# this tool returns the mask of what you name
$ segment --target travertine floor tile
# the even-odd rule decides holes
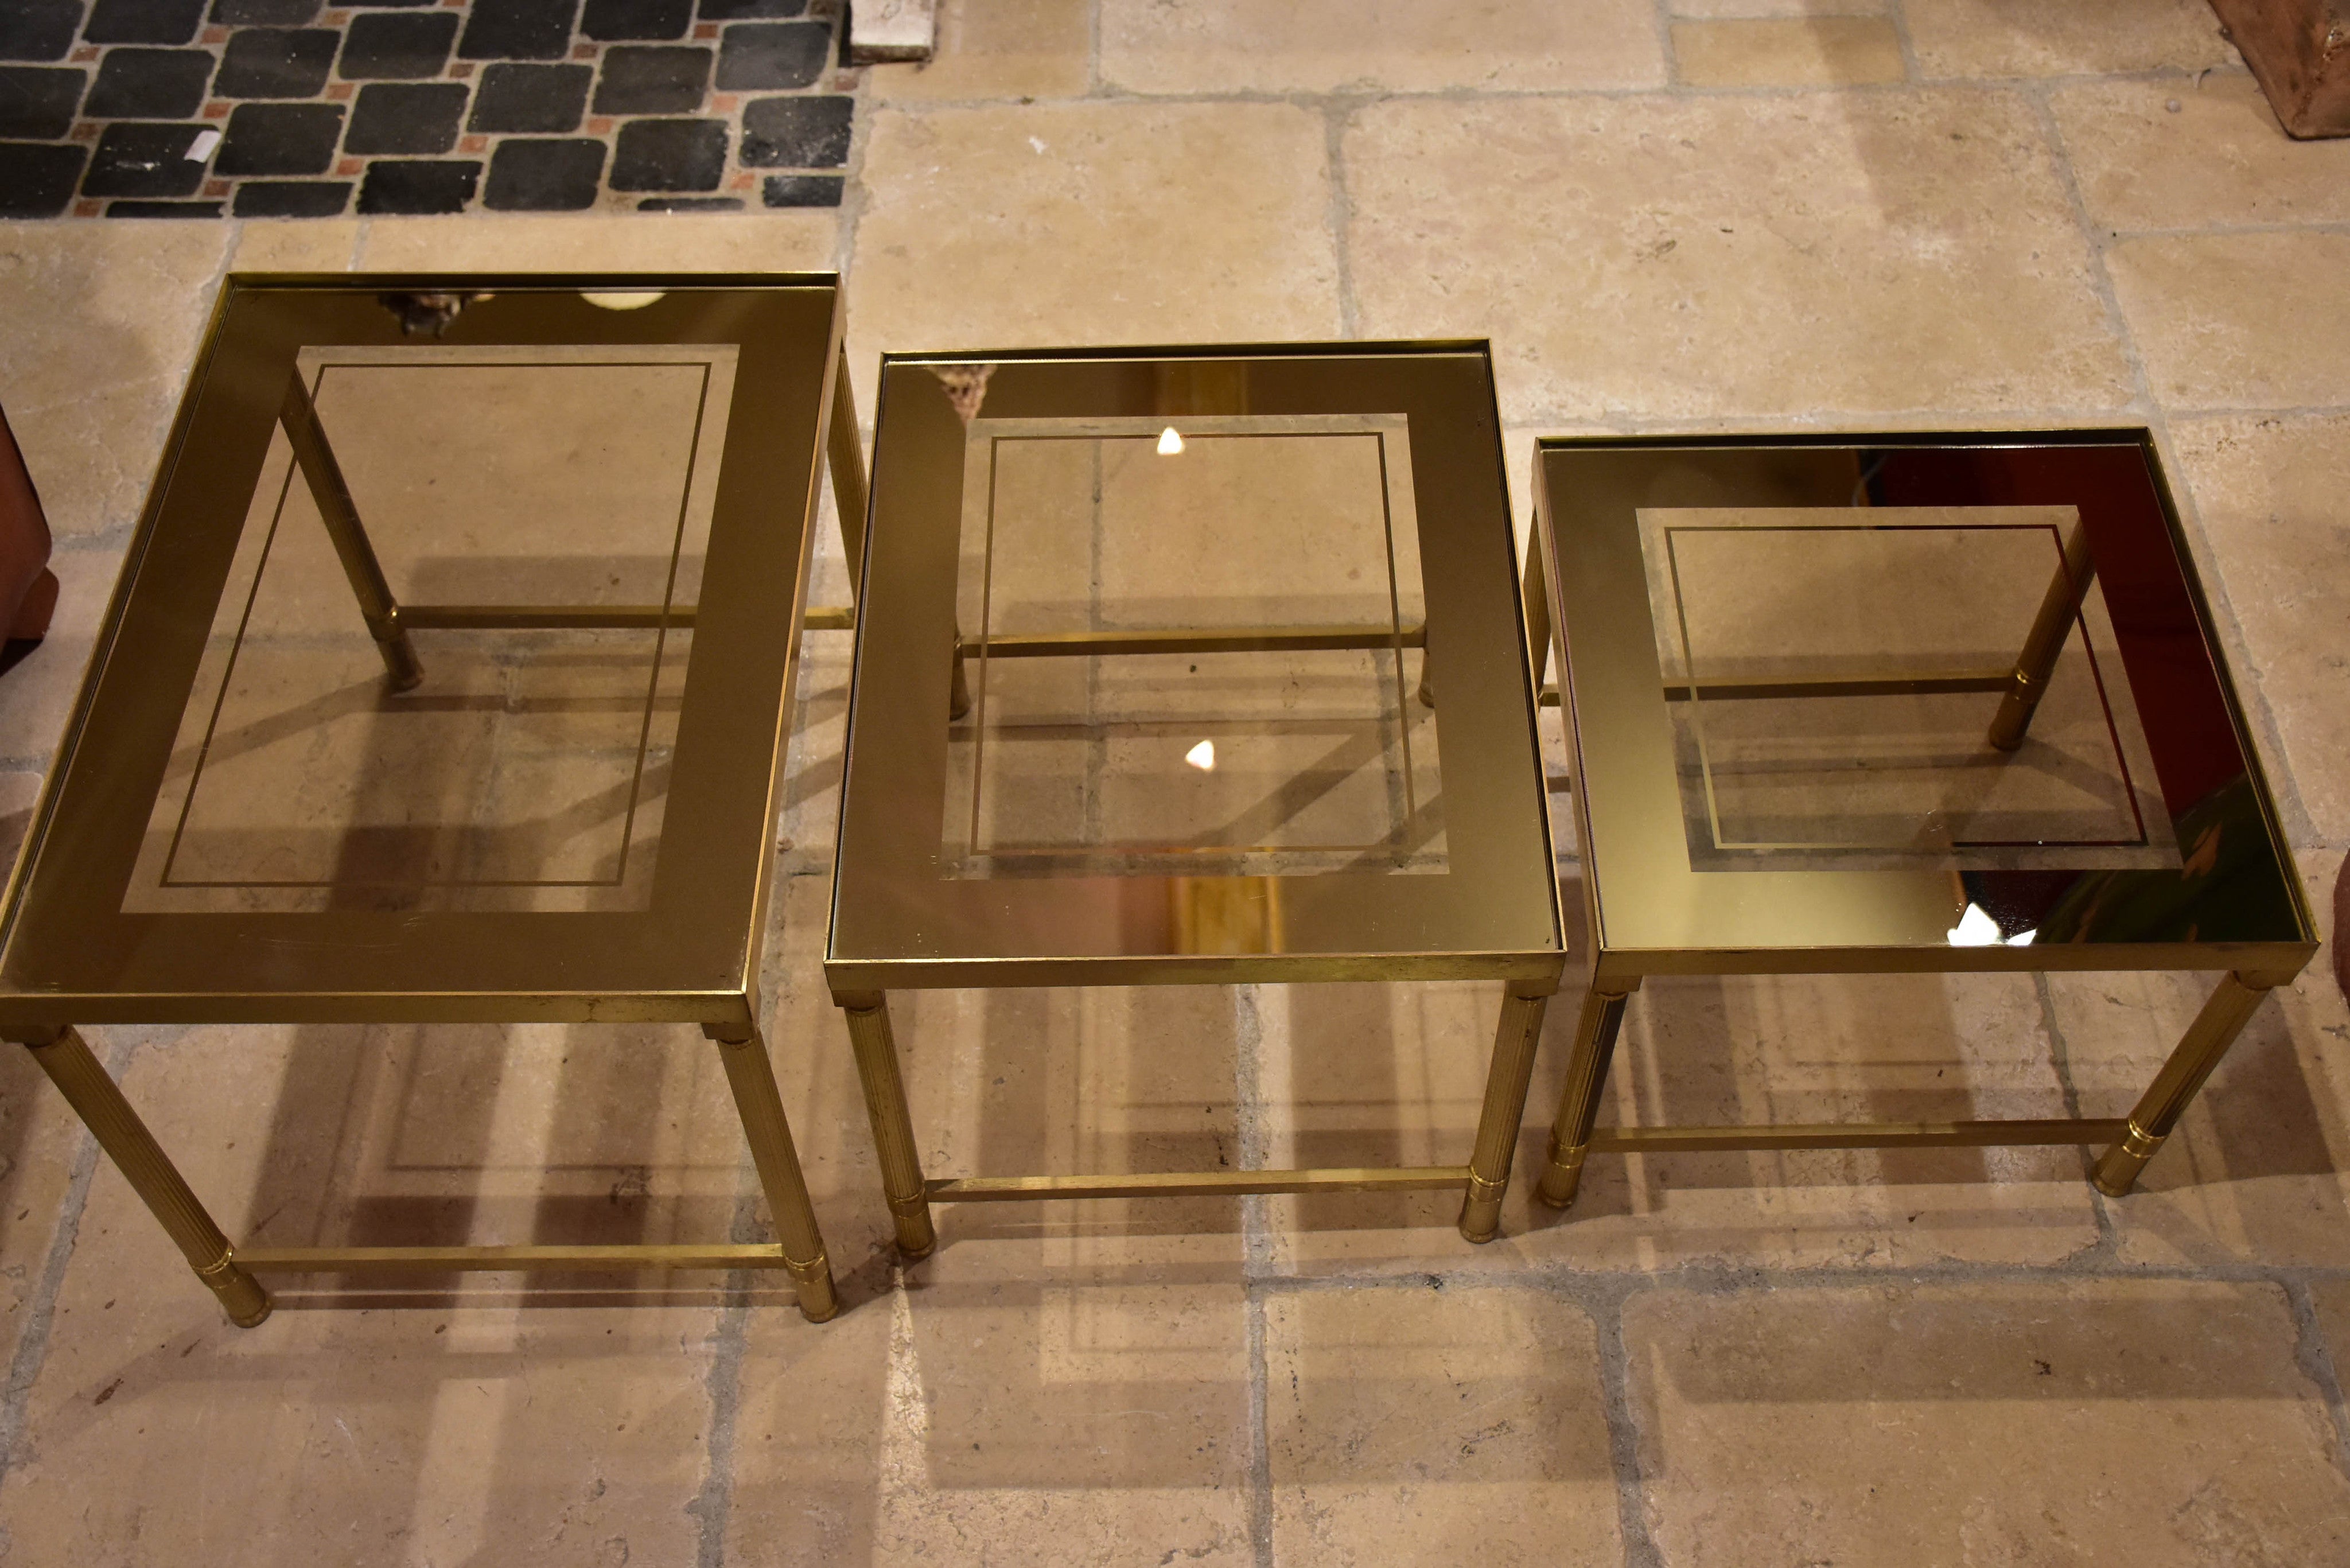
[[[2220,36],[2218,21],[2201,0],[2072,0],[2061,5],[2018,4],[2013,0],[1903,0],[1903,13],[1920,67],[1927,77],[2038,76],[2197,67],[2240,64],[2232,48]]]
[[[1906,70],[1898,37],[1889,21],[1880,17],[1817,16],[1674,22],[1671,28],[1677,78],[1684,85],[1706,87],[1813,86],[1895,82],[1903,79]]]
[[[508,1305],[477,1285],[453,1303],[425,1291],[406,1310],[307,1310],[299,1282],[281,1278],[279,1311],[257,1330],[234,1329],[109,1162],[99,1164],[4,1496],[12,1551],[28,1562],[244,1563],[677,1560],[693,1553],[694,1524],[686,1511],[702,1487],[712,1308],[639,1298],[623,1310]],[[282,1172],[330,1170],[339,1132],[333,1074],[301,1059],[334,1044],[311,1032],[217,1029],[151,1035],[125,1077],[126,1091],[227,1230],[241,1231],[249,1205],[293,1200],[271,1184]],[[422,1128],[415,1170],[447,1153]]]
[[[2257,688],[2284,743],[2283,768],[2318,834],[2332,842],[2350,841],[2350,779],[2339,763],[2350,751],[2350,705],[2343,701],[2345,649],[2350,651],[2350,576],[2331,568],[2350,558],[2350,415],[2314,418],[2238,418],[2176,421],[2170,432],[2230,610],[2243,637],[2251,666],[2234,670],[2240,688]]]
[[[2296,407],[2350,403],[2350,324],[2337,313],[2310,310],[2305,302],[2326,296],[2350,266],[2350,234],[2285,232],[2149,238],[2123,241],[2107,253],[2114,283],[2156,397],[2176,410]]]
[[[246,221],[234,224],[235,239],[228,262],[232,272],[304,271],[340,272],[353,269],[367,227],[366,219],[329,220]]]
[[[73,1163],[85,1140],[79,1122],[24,1046],[0,1041],[0,1356],[12,1363],[45,1280],[58,1220],[71,1184]]]
[[[2324,1341],[2338,1380],[2350,1366],[2350,1282],[2334,1280],[2313,1282],[2309,1288],[2320,1336]]]
[[[879,352],[1033,346],[1299,339],[1336,335],[1339,315],[1324,121],[1284,104],[1168,105],[1042,104],[1030,108],[875,113],[864,169],[868,198],[858,230],[850,349],[861,408],[869,410]]]
[[[1107,83],[1143,92],[1434,90],[1457,88],[1533,90],[1658,86],[1666,78],[1652,7],[1642,0],[1555,0],[1544,5],[1497,5],[1492,0],[1390,0],[1367,6],[1358,0],[1301,0],[1273,7],[1241,0],[1106,0],[1101,8],[1101,70]]]
[[[1264,1305],[1274,1562],[1306,1568],[1473,1560],[1494,1564],[1615,1564],[1620,1561],[1617,1496],[1605,1417],[1596,1329],[1583,1310],[1531,1289],[1415,1285],[1275,1294]]]
[[[2294,141],[2280,128],[2257,83],[2247,72],[2220,71],[2202,78],[2088,83],[2059,89],[2051,99],[2091,218],[2108,228],[2122,230],[2304,222],[2342,222],[2350,218],[2350,141]]]
[[[1888,0],[1669,0],[1668,9],[1674,17],[1714,18],[1839,16],[1883,16],[1888,11]]]
[[[758,1564],[1015,1561],[1040,1565],[1171,1560],[1241,1568],[1251,1562],[1245,1308],[1239,1284],[1052,1287],[1024,1273],[904,1291],[817,1329],[776,1313],[754,1314],[743,1365],[728,1560]]]
[[[1323,1196],[1270,1199],[1272,1261],[1301,1273],[1518,1269],[1551,1258],[1582,1266],[1653,1268],[1690,1262],[1805,1267],[1831,1264],[1910,1267],[1942,1262],[2054,1262],[2095,1241],[2095,1213],[2079,1154],[2070,1148],[1591,1156],[1578,1201],[1564,1217],[1534,1200],[1580,999],[1563,993],[1549,1011],[1500,1240],[1473,1247],[1456,1234],[1460,1194]],[[2066,1113],[2032,983],[2005,976],[1839,976],[1649,981],[1629,1010],[1600,1118],[1602,1126],[2061,1116]],[[1465,1163],[1480,1106],[1498,998],[1492,987],[1291,988],[1286,1013],[1270,1016],[1262,1050],[1263,1109],[1274,1166]]]
[[[230,225],[210,223],[124,221],[106,223],[0,223],[0,359],[8,369],[0,394],[55,534],[62,537],[129,527],[137,518],[208,312],[232,234]]]
[[[2342,1172],[2350,1157],[2350,1009],[2335,986],[2329,947],[2314,959],[2293,987],[2277,991],[2262,1006],[2128,1197],[2107,1202],[2123,1258],[2133,1262],[2200,1265],[2241,1261],[2334,1266],[2350,1262],[2350,1182]],[[2218,976],[2098,974],[2050,977],[2049,984],[2085,1116],[2126,1115],[2201,1005]],[[2330,923],[2330,889],[2342,860],[2339,852],[2304,852],[2300,867],[2323,929]]]
[[[935,53],[927,64],[875,66],[867,75],[868,100],[969,100],[992,98],[1081,96],[1090,87],[1091,7],[1088,0],[941,0],[937,11]]]
[[[0,753],[20,763],[46,764],[60,738],[83,678],[124,557],[121,546],[83,540],[61,542],[48,563],[59,580],[58,601],[47,636],[0,680]]]
[[[1893,95],[1386,103],[1362,112],[1347,139],[1352,272],[1365,336],[1493,336],[1504,416],[1527,422],[1638,418],[1812,417],[1938,408],[2110,407],[2127,399],[2125,369],[2093,291],[2087,256],[2028,109],[2004,94],[1964,89]]]
[[[2350,1550],[2350,1486],[2335,1465],[2336,1436],[2318,1389],[2296,1363],[2296,1327],[2282,1290],[2271,1284],[2085,1281],[1636,1294],[1625,1306],[1624,1334],[1649,1530],[1669,1568],[1779,1562],[1875,1563],[1909,1561],[2155,1565],[2317,1562]]]
[[[1221,987],[1159,987],[899,992],[891,1000],[892,1017],[925,1176],[938,1178],[1230,1168],[1242,1165],[1234,1089],[1234,992]],[[1047,1272],[1078,1281],[1195,1278],[1236,1281],[1241,1255],[1239,1201],[1231,1199],[934,1205],[940,1249],[917,1274],[938,1283]],[[881,1202],[877,1175],[871,1201]]]
[[[840,220],[831,208],[785,213],[672,213],[609,223],[568,217],[500,217],[492,223],[465,218],[372,219],[365,227],[358,265],[367,270],[432,270],[756,272],[832,269]]]

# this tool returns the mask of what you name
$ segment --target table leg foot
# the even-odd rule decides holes
[[[785,1256],[785,1268],[793,1278],[803,1316],[811,1324],[823,1324],[838,1314],[840,1304],[827,1256],[820,1249],[814,1259],[805,1262]]]
[[[908,1261],[919,1261],[933,1251],[936,1238],[894,1043],[885,996],[875,996],[868,1004],[843,1006],[900,1253]]]
[[[1577,1196],[1587,1147],[1562,1148],[1555,1136],[1549,1143],[1544,1171],[1536,1188],[1536,1198],[1549,1208],[1564,1210],[1571,1207]]]
[[[2128,1129],[2122,1139],[2098,1160],[2093,1178],[2095,1188],[2111,1197],[2126,1196],[2272,987],[2291,976],[2233,973],[2224,976],[2127,1118]]]
[[[1538,1038],[1548,999],[1547,993],[1528,995],[1513,992],[1504,996],[1481,1117],[1458,1229],[1466,1241],[1480,1244],[1492,1241],[1498,1232],[1501,1209],[1523,1117]]]
[[[274,1303],[265,1289],[250,1274],[235,1263],[232,1253],[225,1251],[211,1269],[197,1268],[195,1273],[215,1294],[233,1323],[243,1328],[255,1327],[272,1314]]]

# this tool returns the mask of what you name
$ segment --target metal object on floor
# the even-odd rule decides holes
[[[1592,949],[1581,1015],[1539,1196],[1570,1205],[1593,1152],[2107,1145],[2093,1177],[2106,1194],[2126,1194],[2271,988],[2290,982],[2316,950],[2314,929],[2148,431],[2098,430],[2017,433],[1550,440],[1536,450],[1536,526],[1524,567],[1539,680],[1558,653]],[[1601,1127],[1597,1114],[1628,998],[1654,975],[2122,971],[2225,971],[2210,1001],[2126,1117],[1707,1127]]]
[[[1494,1235],[1546,1001],[1565,961],[1489,355],[1481,342],[892,355],[883,360],[827,974],[852,1042],[901,1253],[920,1257],[936,1243],[930,1206],[940,1202],[1449,1189],[1462,1192],[1461,1231],[1478,1241]],[[890,993],[937,988],[1462,980],[1499,981],[1504,992],[1482,1120],[1464,1165],[926,1177],[891,1024]],[[1440,656],[1444,695],[1433,707],[1427,670]]]
[[[774,877],[774,825],[804,626],[848,628],[854,609],[807,607],[820,462],[829,460],[856,580],[865,491],[834,275],[232,277],[222,294],[0,917],[0,1035],[25,1043],[237,1324],[259,1323],[270,1307],[255,1273],[379,1271],[782,1269],[814,1321],[839,1303],[760,1026],[757,977]],[[699,1026],[721,1055],[778,1241],[773,1244],[233,1245],[77,1031],[92,1023],[668,1023]],[[411,337],[384,299],[459,291],[470,301],[429,343]]]

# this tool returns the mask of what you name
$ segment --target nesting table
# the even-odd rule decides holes
[[[1546,441],[1537,449],[1537,536],[1527,558],[1530,607],[1560,656],[1591,949],[1570,1065],[1539,1192],[1555,1206],[1572,1202],[1589,1154],[1651,1151],[2080,1144],[2105,1146],[2094,1179],[2109,1195],[2126,1192],[2270,988],[2290,982],[2316,950],[2315,931],[2149,435],[2140,429],[2017,433]],[[2126,1118],[1739,1127],[1598,1127],[1597,1111],[1627,997],[1652,974],[2218,970],[2225,978]]]
[[[803,625],[847,626],[850,612],[806,607],[819,462],[829,455],[844,516],[863,514],[863,477],[840,352],[843,314],[835,276],[232,276],[223,292],[0,918],[0,1035],[26,1044],[236,1322],[258,1323],[271,1304],[255,1275],[294,1271],[782,1268],[811,1319],[837,1311],[832,1281],[760,1029],[759,960],[771,887],[775,804]],[[77,1031],[92,1023],[690,1023],[718,1044],[780,1243],[490,1247],[233,1247]]]
[[[934,1245],[933,1202],[1460,1188],[1464,1234],[1493,1235],[1544,1010],[1565,963],[1490,362],[1482,342],[889,356],[883,359],[826,977],[850,1032],[900,1250],[917,1257]],[[1466,1165],[1414,1168],[924,1176],[890,1025],[888,993],[906,989],[1464,979],[1503,981],[1505,992],[1482,1120]]]

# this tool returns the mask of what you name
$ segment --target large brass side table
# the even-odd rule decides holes
[[[2108,1195],[2126,1194],[2269,989],[2290,982],[2315,950],[2315,933],[2149,434],[2126,429],[2031,433],[1547,441],[1536,453],[1538,527],[1527,565],[1533,602],[1555,609],[1593,954],[1541,1196],[1555,1207],[1572,1203],[1588,1154],[1683,1150],[2105,1145],[2094,1180]],[[2167,1063],[2126,1118],[1725,1127],[1597,1127],[1597,1108],[1627,997],[1651,974],[2132,971],[2227,971]]]
[[[863,477],[840,353],[843,312],[837,277],[231,276],[222,294],[0,917],[0,1034],[27,1045],[236,1323],[257,1324],[271,1308],[255,1273],[380,1270],[785,1269],[811,1320],[837,1311],[833,1282],[760,1029],[757,974],[773,874],[773,824],[803,625],[847,626],[848,610],[806,610],[819,462],[829,454],[844,514],[862,514]],[[672,1023],[697,1024],[719,1046],[779,1243],[233,1248],[77,1031],[93,1023]]]
[[[1482,342],[889,356],[883,362],[826,976],[848,1024],[901,1251],[931,1251],[932,1202],[1461,1188],[1464,1234],[1493,1235],[1544,1005],[1564,971],[1564,950],[1489,356]],[[1481,1127],[1465,1166],[924,1178],[891,1032],[887,993],[901,988],[1197,984],[1465,978],[1506,982]]]

